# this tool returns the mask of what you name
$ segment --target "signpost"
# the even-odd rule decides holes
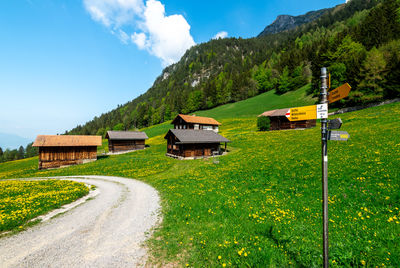
[[[321,119],[321,141],[322,163],[322,193],[323,207],[322,205],[323,213],[323,267],[326,268],[329,266],[329,257],[328,250],[329,246],[328,239],[328,181],[328,159],[327,148],[328,132],[327,125],[328,121],[326,116],[326,118]],[[327,80],[327,71],[324,66],[321,70],[321,100],[322,104],[328,105]]]
[[[329,131],[328,134],[328,140],[345,141],[347,141],[350,136],[348,132],[344,131]]]
[[[287,117],[289,121],[300,121],[305,120],[320,119],[327,118],[328,116],[328,108],[327,104],[319,104],[317,105],[306,106],[300,107],[292,108],[286,113],[286,117]]]
[[[318,104],[316,108],[317,108],[317,119],[327,119],[328,117],[328,104],[326,103],[324,104]]]
[[[335,118],[337,119],[329,120],[328,123],[328,129],[340,129],[342,124],[342,120],[339,118]]]
[[[330,104],[331,103],[335,102],[348,96],[351,89],[351,87],[347,82],[339,87],[329,92],[328,100]]]
[[[332,120],[328,120],[328,103],[332,103],[348,96],[351,89],[351,86],[347,83],[335,89],[328,93],[327,91],[328,85],[327,86],[328,79],[326,67],[321,68],[321,104],[301,107],[291,108],[285,113],[289,121],[296,121],[317,119],[321,119],[321,135],[322,169],[322,179],[323,221],[323,267],[327,268],[329,264],[328,249],[329,249],[328,236],[328,224],[329,220],[328,215],[328,159],[327,140],[347,141],[351,135],[345,131],[332,131],[332,129],[339,129],[342,125],[342,120],[338,118]],[[330,85],[330,74],[329,76],[329,87]]]
[[[298,121],[305,120],[316,119],[317,117],[317,112],[316,105],[310,105],[312,106],[307,106],[301,107],[291,108],[287,114],[286,115],[287,118],[291,121]]]
[[[322,197],[323,203],[322,207],[323,213],[323,267],[326,268],[329,266],[329,257],[328,226],[329,221],[328,214],[328,159],[327,142],[328,140],[347,141],[350,136],[346,131],[334,131],[330,129],[339,129],[342,125],[342,120],[339,118],[331,120],[328,120],[328,103],[332,103],[348,96],[351,89],[349,84],[345,84],[328,93],[327,90],[327,72],[325,66],[321,70],[321,104],[317,108],[317,113],[321,121],[321,135],[322,169]],[[329,84],[330,82],[330,74],[329,76]]]

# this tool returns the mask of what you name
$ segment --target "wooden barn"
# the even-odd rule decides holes
[[[260,115],[258,116],[264,116],[269,117],[270,121],[270,130],[296,129],[300,129],[311,128],[316,126],[316,120],[311,120],[293,121],[289,121],[286,116],[286,114],[289,110],[289,108],[285,108],[287,109],[279,109],[275,110],[267,111]]]
[[[90,136],[68,135],[38,135],[33,145],[34,147],[38,147],[39,151],[39,169],[56,168],[63,166],[66,166],[85,163],[97,160],[97,147],[102,145],[102,136]]]
[[[106,137],[108,140],[108,144],[109,152],[114,153],[136,150],[145,149],[145,141],[148,137],[145,132],[133,131],[107,131]]]
[[[222,124],[212,118],[207,117],[203,117],[192,115],[188,115],[178,114],[172,122],[172,125],[173,123],[175,129],[183,129],[208,130],[212,130],[217,133],[218,133],[219,129],[217,128]]]
[[[225,152],[226,150],[226,144],[231,141],[213,131],[206,130],[184,129],[170,129],[164,138],[167,140],[167,156],[182,159],[192,159],[197,158],[208,157],[216,154],[221,156],[222,152],[220,145],[221,143],[225,143]]]

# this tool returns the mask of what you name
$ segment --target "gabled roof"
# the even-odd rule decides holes
[[[173,135],[178,139],[178,143],[177,141],[176,144],[189,144],[208,143],[212,143],[229,142],[231,141],[213,131],[209,130],[204,130],[182,129],[170,129],[166,136],[163,138],[167,139],[168,136],[172,134]]]
[[[187,123],[201,124],[208,125],[220,125],[222,124],[212,118],[207,117],[195,116],[188,115],[178,114],[174,120],[171,122],[174,123],[179,117],[181,118]]]
[[[102,146],[102,136],[92,136],[70,135],[38,135],[35,141],[32,146],[37,147],[55,147],[62,146],[66,147],[67,146]]]
[[[135,131],[107,131],[106,138],[110,139],[111,140],[141,140],[148,139],[148,137],[145,132]]]
[[[267,111],[258,116],[258,117],[262,116],[273,117],[282,116],[286,116],[286,114],[290,109],[288,108],[284,108],[286,109],[279,109]]]

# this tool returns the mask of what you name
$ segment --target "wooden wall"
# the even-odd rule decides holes
[[[168,142],[167,147],[167,153],[170,154],[182,157],[205,157],[212,156],[212,152],[215,151],[219,151],[220,149],[220,144],[218,143],[193,144],[184,144],[176,145]]]
[[[97,160],[97,146],[80,146],[78,147],[39,147],[39,169],[54,168],[66,165],[71,165],[84,163],[86,159],[87,160]]]
[[[124,151],[135,150],[144,149],[145,147],[145,140],[109,140],[108,144],[110,153],[111,152],[120,152]]]
[[[276,130],[291,129],[304,128],[308,128],[315,127],[316,125],[316,120],[312,120],[294,121],[290,121],[285,117],[270,117],[270,130]]]

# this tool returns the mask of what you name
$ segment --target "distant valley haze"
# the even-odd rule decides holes
[[[215,38],[239,37],[246,38],[256,37],[280,15],[287,14],[295,16],[345,3],[345,0],[335,0],[321,1],[313,0],[297,1],[287,0],[255,1],[224,1],[132,0],[128,1],[106,0],[59,1],[45,0],[29,0],[25,1],[0,1],[0,34],[2,38],[0,45],[0,91],[1,95],[0,116],[1,148],[24,146],[39,134],[61,134],[98,116],[132,100],[148,90],[165,67],[178,61],[188,48]]]
[[[2,150],[9,149],[16,149],[20,146],[26,147],[27,144],[33,141],[34,140],[30,139],[18,136],[19,135],[4,133],[0,133],[0,148],[4,149]]]

